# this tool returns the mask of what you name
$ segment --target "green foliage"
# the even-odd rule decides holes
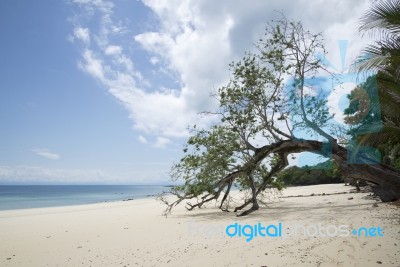
[[[180,190],[190,195],[197,196],[205,192],[212,192],[215,186],[218,181],[215,177],[220,177],[240,167],[239,159],[236,155],[240,148],[237,142],[238,137],[236,133],[221,125],[210,127],[210,130],[197,130],[195,126],[191,131],[193,135],[189,138],[187,143],[184,148],[185,155],[178,163],[174,165],[171,174],[174,180],[185,180],[185,185],[178,188]]]
[[[335,183],[339,183],[343,182],[338,167],[330,160],[320,163],[314,166],[306,166],[302,167],[292,166],[282,171],[278,174],[278,178],[283,182],[285,186],[296,185],[294,186],[307,185],[322,184]]]
[[[365,90],[364,94],[360,88],[356,88],[350,95],[350,105],[346,112],[349,116],[346,122],[354,126],[349,130],[358,145],[366,145],[378,148],[382,156],[382,162],[400,170],[399,158],[400,134],[400,48],[400,0],[385,0],[372,3],[370,9],[363,15],[362,22],[361,31],[371,33],[379,37],[376,42],[366,47],[364,51],[367,55],[360,58],[356,66],[357,70],[362,71],[373,71],[377,74],[369,78],[363,86]],[[378,91],[379,97],[375,104],[371,100],[369,112],[367,109],[366,97],[371,95],[371,90]]]
[[[209,201],[218,198],[223,191],[225,200],[233,183],[241,190],[250,190],[252,195],[251,200],[245,200],[244,205],[236,208],[241,209],[253,202],[253,207],[242,214],[258,209],[257,196],[270,187],[281,189],[285,185],[281,177],[276,174],[287,166],[287,154],[282,146],[283,151],[273,150],[285,142],[296,142],[292,131],[297,127],[308,127],[313,131],[332,140],[320,127],[326,126],[331,117],[326,106],[327,101],[304,94],[305,76],[313,77],[321,67],[321,61],[313,56],[318,52],[324,54],[321,35],[305,31],[300,22],[289,22],[284,18],[267,26],[265,37],[257,44],[258,52],[246,54],[241,61],[230,63],[231,78],[228,84],[217,91],[215,95],[220,104],[217,111],[210,113],[217,116],[220,120],[206,129],[192,128],[190,137],[183,150],[185,156],[171,169],[171,175],[174,180],[184,181],[184,185],[172,188],[172,193],[179,198],[172,205],[165,201],[168,205],[167,213],[175,205],[186,199],[197,198],[197,204],[188,204],[190,209],[200,206]],[[289,93],[288,88],[283,82],[290,76],[295,82]],[[296,116],[301,117],[300,123],[291,125],[289,120]]]

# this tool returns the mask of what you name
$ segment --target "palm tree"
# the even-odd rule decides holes
[[[368,56],[360,57],[355,67],[359,72],[372,71],[376,73],[376,77],[378,88],[380,110],[382,119],[382,127],[381,131],[362,135],[359,139],[359,144],[365,144],[379,146],[384,153],[390,153],[389,159],[397,158],[399,162],[397,154],[400,154],[400,0],[380,0],[372,3],[370,8],[360,20],[361,24],[359,29],[362,34],[368,34],[377,39],[373,44],[367,46],[363,52]],[[381,148],[383,143],[391,147],[391,151],[387,152],[387,147]],[[387,163],[393,163],[391,160]]]

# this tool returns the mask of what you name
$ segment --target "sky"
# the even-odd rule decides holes
[[[225,1],[201,0],[186,1],[170,0],[57,0],[1,0],[0,8],[0,184],[170,184],[168,173],[172,164],[181,158],[183,145],[188,135],[187,126],[192,125],[206,126],[210,119],[198,113],[215,108],[217,103],[208,96],[229,81],[228,63],[241,59],[245,52],[254,50],[254,43],[262,36],[266,23],[284,13],[287,18],[302,21],[307,30],[324,33],[329,60],[338,72],[345,70],[348,62],[352,61],[369,40],[357,33],[358,20],[368,7],[368,0],[254,0],[250,1],[236,0]],[[347,47],[344,62],[338,44],[339,40],[347,40]],[[340,101],[341,95],[330,95],[332,103]],[[309,156],[293,164],[306,164]]]

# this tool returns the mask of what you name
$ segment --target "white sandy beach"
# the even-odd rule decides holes
[[[368,193],[348,193],[353,188],[339,184],[289,188],[284,191],[283,196],[292,196],[316,194],[315,196],[283,198],[246,217],[236,217],[234,213],[225,213],[211,205],[204,209],[189,212],[179,205],[168,218],[162,216],[163,205],[153,199],[146,199],[121,202],[66,207],[5,211],[0,211],[0,266],[259,266],[400,266],[400,208],[394,205],[382,203],[367,197]],[[341,225],[347,225],[350,229],[362,227],[383,229],[383,236],[358,236],[354,235],[329,237],[316,235],[308,236],[291,233],[284,237],[255,237],[250,242],[246,242],[244,237],[229,237],[224,233],[225,227],[236,222],[242,224],[282,224],[283,232],[292,230],[295,224],[310,228],[318,225],[332,229]],[[322,195],[341,192],[345,194]]]

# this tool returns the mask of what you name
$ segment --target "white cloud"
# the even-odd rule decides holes
[[[105,50],[105,54],[110,55],[117,55],[121,54],[122,50],[123,49],[119,46],[113,45],[109,45]]]
[[[167,144],[171,142],[171,140],[167,138],[161,137],[157,137],[157,139],[155,143],[154,142],[153,147],[158,148],[165,148]]]
[[[108,34],[116,27],[111,17],[112,11],[105,1],[96,1],[96,4],[90,1],[79,1],[80,4],[86,4],[86,12],[89,7],[103,6],[97,10],[101,16],[100,30],[98,35],[102,36],[101,41],[96,42],[97,46],[88,44],[82,52],[82,58],[79,64],[80,68],[101,82],[117,100],[121,102],[130,113],[130,117],[134,123],[134,128],[154,136],[158,138],[155,147],[162,147],[169,142],[164,141],[172,137],[181,137],[187,135],[187,126],[195,122],[202,123],[205,119],[196,119],[198,111],[187,104],[187,98],[193,95],[192,91],[186,88],[181,88],[177,90],[164,89],[151,92],[146,92],[149,83],[138,70],[134,69],[132,60],[124,52],[122,46],[108,43]],[[113,59],[109,60],[103,55],[112,55]]]
[[[175,80],[176,88],[165,90],[155,86],[149,77],[145,77],[142,65],[135,62],[136,58],[128,52],[129,44],[115,37],[127,33],[123,18],[116,19],[113,2],[103,0],[74,0],[82,9],[82,15],[86,20],[74,20],[75,28],[88,28],[80,25],[89,18],[100,17],[97,25],[91,24],[90,31],[94,42],[86,42],[86,47],[82,51],[82,59],[79,66],[92,76],[100,81],[119,102],[126,108],[135,129],[156,138],[155,147],[164,147],[175,138],[187,136],[187,126],[192,124],[205,125],[209,122],[208,118],[198,117],[198,112],[209,110],[215,107],[216,103],[209,98],[210,93],[227,83],[229,77],[228,64],[242,57],[245,51],[254,50],[254,44],[263,34],[265,25],[270,19],[280,17],[276,10],[283,11],[289,19],[302,20],[307,28],[315,32],[324,31],[329,42],[328,49],[334,52],[327,57],[338,67],[340,62],[340,55],[336,42],[341,39],[349,39],[352,55],[359,49],[361,42],[355,39],[356,33],[353,26],[364,10],[368,0],[342,1],[323,0],[311,3],[305,0],[298,1],[280,0],[267,1],[257,0],[250,3],[245,1],[185,1],[143,0],[144,4],[153,11],[157,21],[152,23],[159,25],[157,30],[145,31],[134,36],[135,42],[141,46],[148,55],[150,65],[155,76],[166,73]]]
[[[160,62],[158,58],[154,56],[150,58],[150,62],[154,65],[158,64]]]
[[[197,4],[190,5],[174,3],[178,5],[176,9],[169,4],[159,11],[159,2],[150,7],[157,11],[161,24],[160,32],[146,32],[135,36],[135,41],[141,44],[144,49],[154,56],[162,59],[169,71],[176,73],[183,85],[181,89],[183,100],[192,110],[203,111],[212,107],[212,103],[209,98],[210,93],[226,83],[228,76],[228,65],[232,59],[230,36],[229,34],[235,24],[230,14],[221,13],[217,21],[213,20],[209,20],[198,12]]]
[[[350,101],[346,98],[356,86],[356,84],[352,82],[345,82],[335,87],[334,89],[328,97],[327,99],[328,101],[329,112],[336,115],[334,117],[337,122],[344,123],[344,117],[345,119],[344,110],[348,105]]]
[[[83,58],[83,62],[80,62],[79,65],[80,68],[85,71],[91,75],[95,78],[103,82],[107,81],[106,80],[102,61],[95,56],[93,52],[93,51],[87,49],[83,52],[82,56]]]
[[[37,149],[32,149],[32,153],[33,152],[38,155],[45,158],[53,160],[58,160],[60,157],[60,155],[49,150],[48,149],[36,148]]]
[[[82,41],[84,44],[88,45],[90,42],[90,35],[89,30],[88,28],[76,27],[74,30],[74,37]]]
[[[148,142],[146,138],[144,136],[140,135],[138,138],[139,142],[143,144],[147,144]]]

